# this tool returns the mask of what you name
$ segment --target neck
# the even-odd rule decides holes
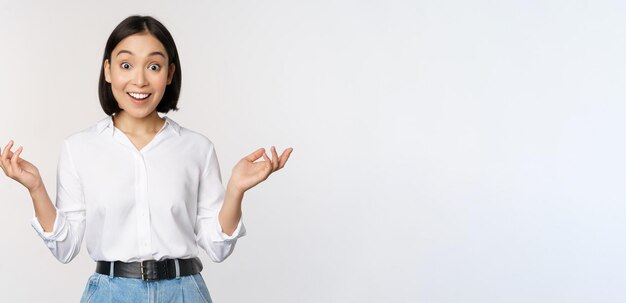
[[[165,120],[159,116],[156,111],[145,117],[139,118],[131,116],[122,111],[113,116],[113,122],[115,127],[116,127],[125,133],[136,134],[154,134],[158,132],[162,127],[165,122]]]

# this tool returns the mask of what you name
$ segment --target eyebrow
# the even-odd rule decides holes
[[[148,57],[157,55],[162,57],[165,58],[167,57],[160,51],[156,51],[149,54]],[[130,55],[134,55],[131,51],[127,50],[121,50],[117,53],[116,57],[123,53],[126,53]]]

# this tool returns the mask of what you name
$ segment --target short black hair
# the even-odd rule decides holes
[[[139,33],[148,33],[152,35],[162,43],[167,52],[169,58],[168,67],[174,63],[175,69],[171,83],[167,86],[163,96],[156,110],[162,113],[166,113],[172,110],[178,110],[177,105],[181,89],[182,77],[180,62],[176,46],[172,36],[163,24],[151,16],[147,16],[133,15],[123,20],[113,31],[107,41],[102,62],[98,88],[100,103],[105,113],[110,116],[119,113],[121,110],[117,102],[112,93],[111,84],[106,81],[104,72],[104,63],[107,59],[111,63],[111,55],[113,50],[121,40],[129,36]]]

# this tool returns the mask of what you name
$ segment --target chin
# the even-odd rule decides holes
[[[125,116],[126,115],[133,118],[138,119],[142,119],[147,117],[153,114],[156,110],[157,109],[154,109],[150,111],[143,111],[129,110],[121,109]]]

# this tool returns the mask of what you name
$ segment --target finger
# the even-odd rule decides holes
[[[279,168],[279,158],[277,153],[276,150],[275,146],[273,146],[271,147],[272,159],[272,170],[275,171]]]
[[[1,157],[2,160],[6,160],[8,156],[8,150],[9,152],[13,144],[13,140],[10,140],[2,152]]]
[[[268,155],[264,152],[263,155],[263,157],[266,163],[265,164],[265,168],[270,170],[270,171],[272,170],[272,166],[271,161]]]
[[[279,168],[277,169],[282,169],[285,165],[291,154],[293,150],[293,148],[288,148],[281,154]]]
[[[13,175],[14,171],[13,167],[12,166],[11,161],[13,158],[15,154],[11,151],[10,150],[5,153],[6,157],[1,159],[2,165],[6,175],[10,177]]]
[[[260,158],[265,152],[265,150],[264,148],[260,148],[258,149],[244,158],[244,159],[248,161],[253,162]]]
[[[6,169],[10,169],[9,157],[13,156],[12,155],[12,153],[10,150],[13,144],[13,140],[10,140],[8,144],[5,147],[0,157],[0,161],[2,164],[3,168],[5,171],[5,173],[7,173]]]
[[[19,171],[18,160],[20,155],[23,150],[23,148],[24,147],[20,146],[13,155],[11,159],[11,166],[15,173]]]
[[[7,154],[7,158],[5,159],[1,159],[0,157],[0,166],[6,173],[6,169],[10,169],[11,165],[11,163],[10,162],[14,154],[12,151],[9,151],[5,154]]]

